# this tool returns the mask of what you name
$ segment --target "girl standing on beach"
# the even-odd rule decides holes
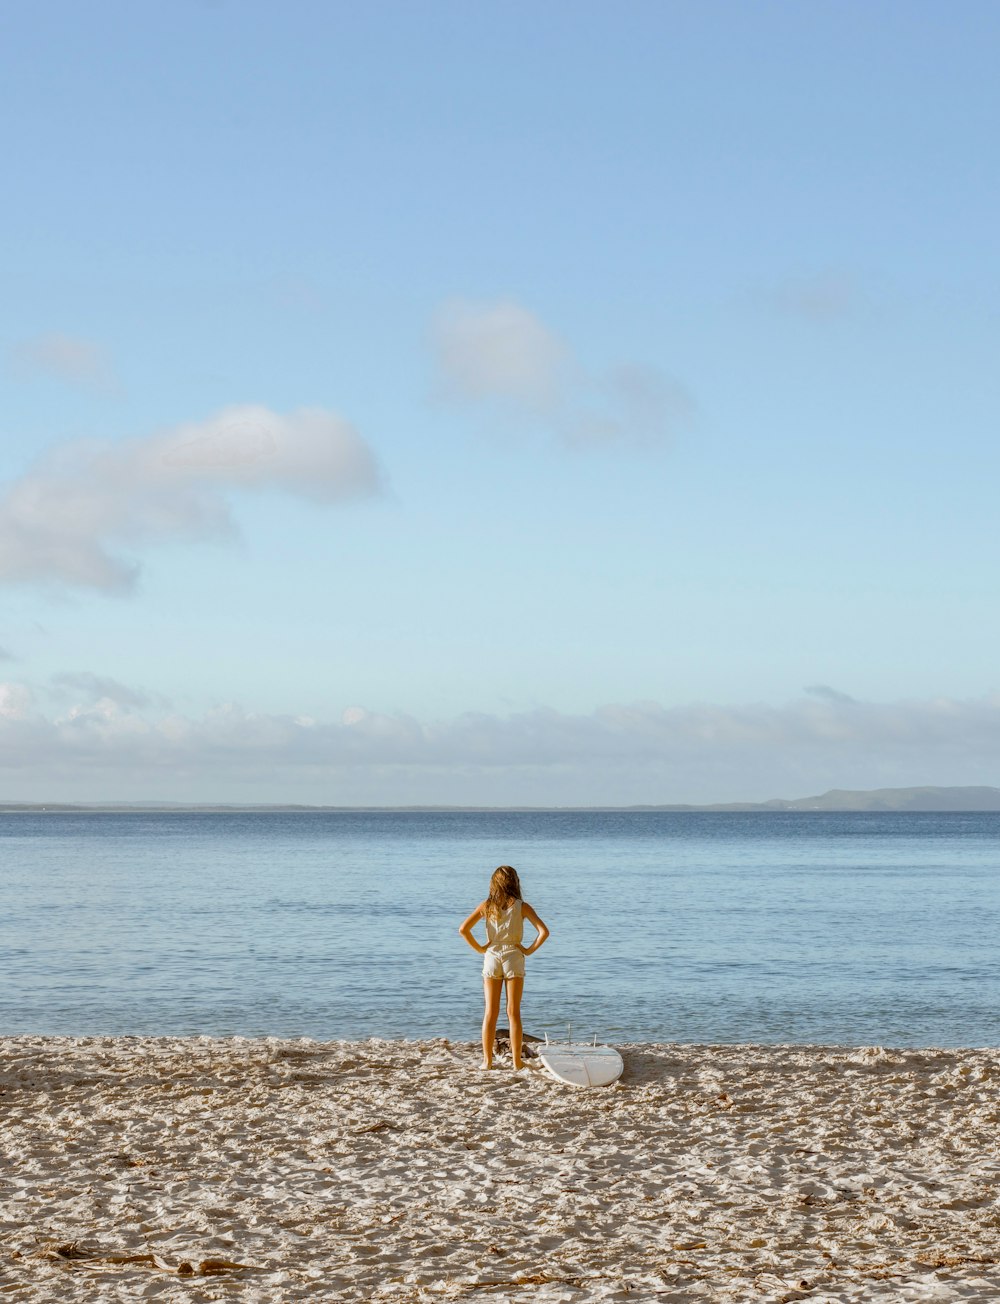
[[[489,895],[459,927],[460,934],[476,952],[484,956],[483,971],[485,1010],[482,1028],[483,1069],[491,1069],[496,1027],[502,986],[506,983],[511,1050],[515,1070],[523,1068],[520,1007],[525,971],[524,958],[537,950],[549,936],[549,931],[532,907],[523,901],[517,871],[509,865],[500,865],[491,876]],[[536,936],[529,948],[522,945],[523,921],[526,917],[536,929]],[[471,931],[480,919],[485,921],[488,942],[483,946]]]

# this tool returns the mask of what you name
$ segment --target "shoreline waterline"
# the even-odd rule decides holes
[[[181,1046],[220,1050],[227,1048],[270,1047],[311,1049],[318,1052],[333,1048],[386,1046],[404,1048],[450,1047],[456,1052],[463,1047],[479,1047],[476,1025],[465,1038],[452,1035],[409,1037],[378,1035],[320,1038],[306,1035],[221,1033],[110,1033],[98,1032],[78,1034],[0,1030],[0,1057],[5,1049],[54,1047],[87,1048],[100,1046],[145,1049],[174,1049]],[[862,1043],[778,1041],[687,1041],[623,1040],[600,1036],[597,1044],[612,1044],[623,1052],[650,1053],[675,1051],[685,1055],[701,1050],[710,1053],[726,1051],[769,1052],[790,1051],[823,1054],[872,1052],[896,1055],[923,1055],[1000,1054],[1000,1045],[934,1045],[881,1042]],[[573,1043],[591,1044],[595,1036],[582,1032],[572,1037]],[[561,1035],[549,1035],[551,1043],[566,1042],[565,1030]],[[503,1018],[499,1019],[498,1032],[507,1033]],[[546,1039],[532,1035],[530,1039],[541,1043]]]

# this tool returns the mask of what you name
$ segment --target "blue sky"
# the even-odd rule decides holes
[[[995,5],[890,3],[265,4],[263,2],[9,6],[0,17],[8,200],[0,214],[5,265],[0,313],[0,677],[0,799],[573,803],[756,799],[843,786],[1000,782],[996,509],[1000,336]]]

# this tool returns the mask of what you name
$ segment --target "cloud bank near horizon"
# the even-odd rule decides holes
[[[377,492],[382,479],[373,453],[351,424],[336,414],[320,408],[304,408],[282,415],[260,405],[229,406],[207,420],[183,424],[163,432],[116,442],[81,440],[58,446],[0,495],[0,583],[44,583],[111,591],[132,589],[140,569],[133,550],[158,542],[235,534],[226,496],[231,490],[277,490],[325,505]]]
[[[548,429],[562,444],[579,448],[620,444],[647,445],[663,443],[692,424],[696,403],[686,389],[656,367],[625,360],[600,373],[585,366],[566,343],[526,307],[508,298],[484,303],[454,298],[440,307],[433,325],[432,340],[437,371],[436,393],[451,402],[490,407],[513,421],[529,421]]]
[[[1000,771],[1000,694],[966,701],[946,698],[880,703],[859,701],[830,689],[781,704],[663,706],[654,702],[608,704],[584,715],[541,708],[504,716],[470,712],[438,723],[351,706],[338,721],[250,711],[228,702],[196,718],[158,707],[165,698],[81,672],[52,678],[57,694],[77,685],[80,699],[66,710],[43,709],[42,694],[17,681],[0,685],[0,768],[8,794],[16,783],[18,799],[45,800],[75,784],[79,800],[140,796],[176,800],[260,800],[376,804],[435,803],[624,804],[746,800],[808,795],[826,788],[991,783]],[[109,682],[115,694],[101,694]]]

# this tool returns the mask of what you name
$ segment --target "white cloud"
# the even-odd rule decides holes
[[[435,326],[437,357],[445,393],[464,400],[499,400],[520,405],[540,415],[550,414],[563,403],[570,362],[569,349],[534,314],[509,299],[481,305],[454,299],[441,308]]]
[[[0,720],[9,721],[28,718],[32,711],[33,697],[29,688],[21,683],[8,682],[0,684]]]
[[[14,373],[24,379],[40,376],[52,377],[69,384],[105,392],[113,392],[118,385],[108,351],[94,341],[55,332],[38,335],[13,346],[10,355]]]
[[[587,369],[566,343],[534,314],[516,302],[508,299],[490,302],[450,301],[441,308],[434,322],[433,341],[437,371],[437,392],[447,400],[494,407],[506,416],[542,424],[566,444],[577,447],[616,444],[661,442],[691,425],[695,411],[694,400],[685,388],[656,368],[622,361],[604,373]]]
[[[320,409],[300,409],[285,416],[258,405],[231,406],[204,422],[185,424],[162,433],[119,441],[80,441],[59,447],[33,469],[9,485],[0,500],[0,582],[51,582],[103,589],[126,589],[134,583],[140,567],[129,551],[146,543],[175,538],[198,538],[234,531],[225,495],[231,489],[276,489],[325,504],[376,492],[380,475],[373,454],[352,426],[336,414]]]
[[[6,791],[16,779],[21,796],[41,800],[69,793],[80,799],[134,795],[175,800],[261,800],[377,804],[419,802],[503,804],[610,804],[742,800],[809,795],[830,788],[995,783],[1000,759],[1000,696],[875,703],[834,697],[802,697],[782,706],[705,704],[668,708],[655,703],[610,704],[578,716],[544,708],[505,716],[471,713],[437,723],[350,706],[338,722],[317,722],[306,716],[251,712],[229,703],[198,717],[132,706],[94,693],[57,715],[42,713],[23,684],[0,685],[0,769],[7,769]]]
[[[142,689],[132,688],[108,676],[100,676],[89,672],[64,672],[51,676],[49,683],[54,686],[56,696],[64,696],[73,691],[92,701],[106,699],[118,705],[129,707],[142,707],[152,705],[169,705],[169,701],[159,694],[155,694]]]

